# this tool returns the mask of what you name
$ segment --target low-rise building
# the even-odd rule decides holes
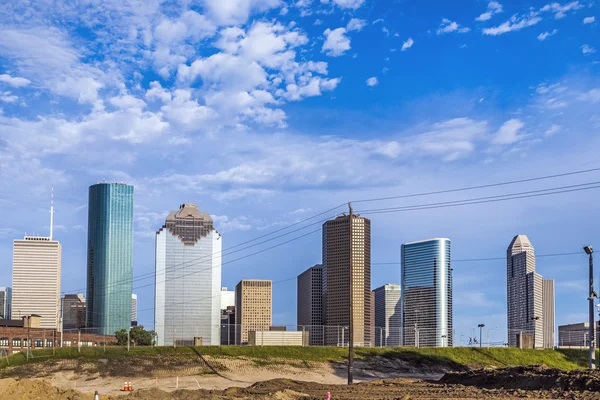
[[[589,322],[580,323],[563,325],[558,327],[558,347],[570,348],[569,347],[581,348],[589,346]],[[599,347],[600,329],[600,321],[596,321],[596,335],[595,339],[596,347]]]
[[[283,330],[277,331],[252,331],[248,332],[248,345],[253,346],[309,346],[309,332],[295,331],[287,331]]]

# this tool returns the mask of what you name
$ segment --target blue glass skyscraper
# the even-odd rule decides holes
[[[430,347],[441,347],[452,346],[452,282],[450,262],[450,240],[443,238],[436,238],[426,240],[402,244],[401,257],[402,264],[401,275],[401,305],[403,342],[403,346]]]
[[[119,329],[129,329],[131,325],[132,277],[133,228],[133,186],[120,183],[99,183],[89,187],[88,220],[88,259],[87,282],[87,326],[94,329],[95,334],[112,335]]]

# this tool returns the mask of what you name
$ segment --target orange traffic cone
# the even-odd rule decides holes
[[[125,381],[123,389],[123,391],[128,391],[128,385],[127,381]]]

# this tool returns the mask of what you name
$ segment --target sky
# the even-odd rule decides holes
[[[224,242],[222,284],[232,289],[242,278],[282,281],[273,286],[273,324],[296,324],[296,283],[293,277],[322,260],[319,224],[284,236],[230,255],[227,249],[328,210],[310,223],[346,211],[344,204],[354,200],[354,211],[443,202],[600,181],[600,171],[505,186],[365,203],[356,200],[414,194],[600,168],[600,5],[593,2],[502,1],[248,0],[158,0],[10,1],[0,10],[0,286],[11,285],[12,242],[26,234],[48,235],[50,194],[54,186],[55,235],[62,247],[62,292],[75,293],[86,287],[87,187],[101,181],[132,183],[135,188],[134,292],[138,294],[139,323],[153,326],[153,286],[147,274],[154,272],[154,237],[169,212],[190,201],[212,215]],[[401,243],[433,237],[451,238],[453,260],[499,258],[495,260],[454,262],[454,324],[458,335],[483,323],[502,337],[506,324],[506,248],[515,234],[527,234],[539,255],[581,251],[583,245],[599,243],[597,189],[509,201],[368,215],[372,222],[372,287],[399,282]],[[537,259],[537,272],[556,281],[556,323],[583,322],[587,311],[587,258],[582,254]],[[299,237],[273,249],[266,248]]]

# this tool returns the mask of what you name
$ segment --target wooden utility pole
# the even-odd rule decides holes
[[[353,372],[354,350],[354,330],[353,299],[353,254],[352,250],[353,238],[353,211],[351,203],[348,203],[349,211],[349,266],[349,338],[348,355],[348,385],[353,384]]]

